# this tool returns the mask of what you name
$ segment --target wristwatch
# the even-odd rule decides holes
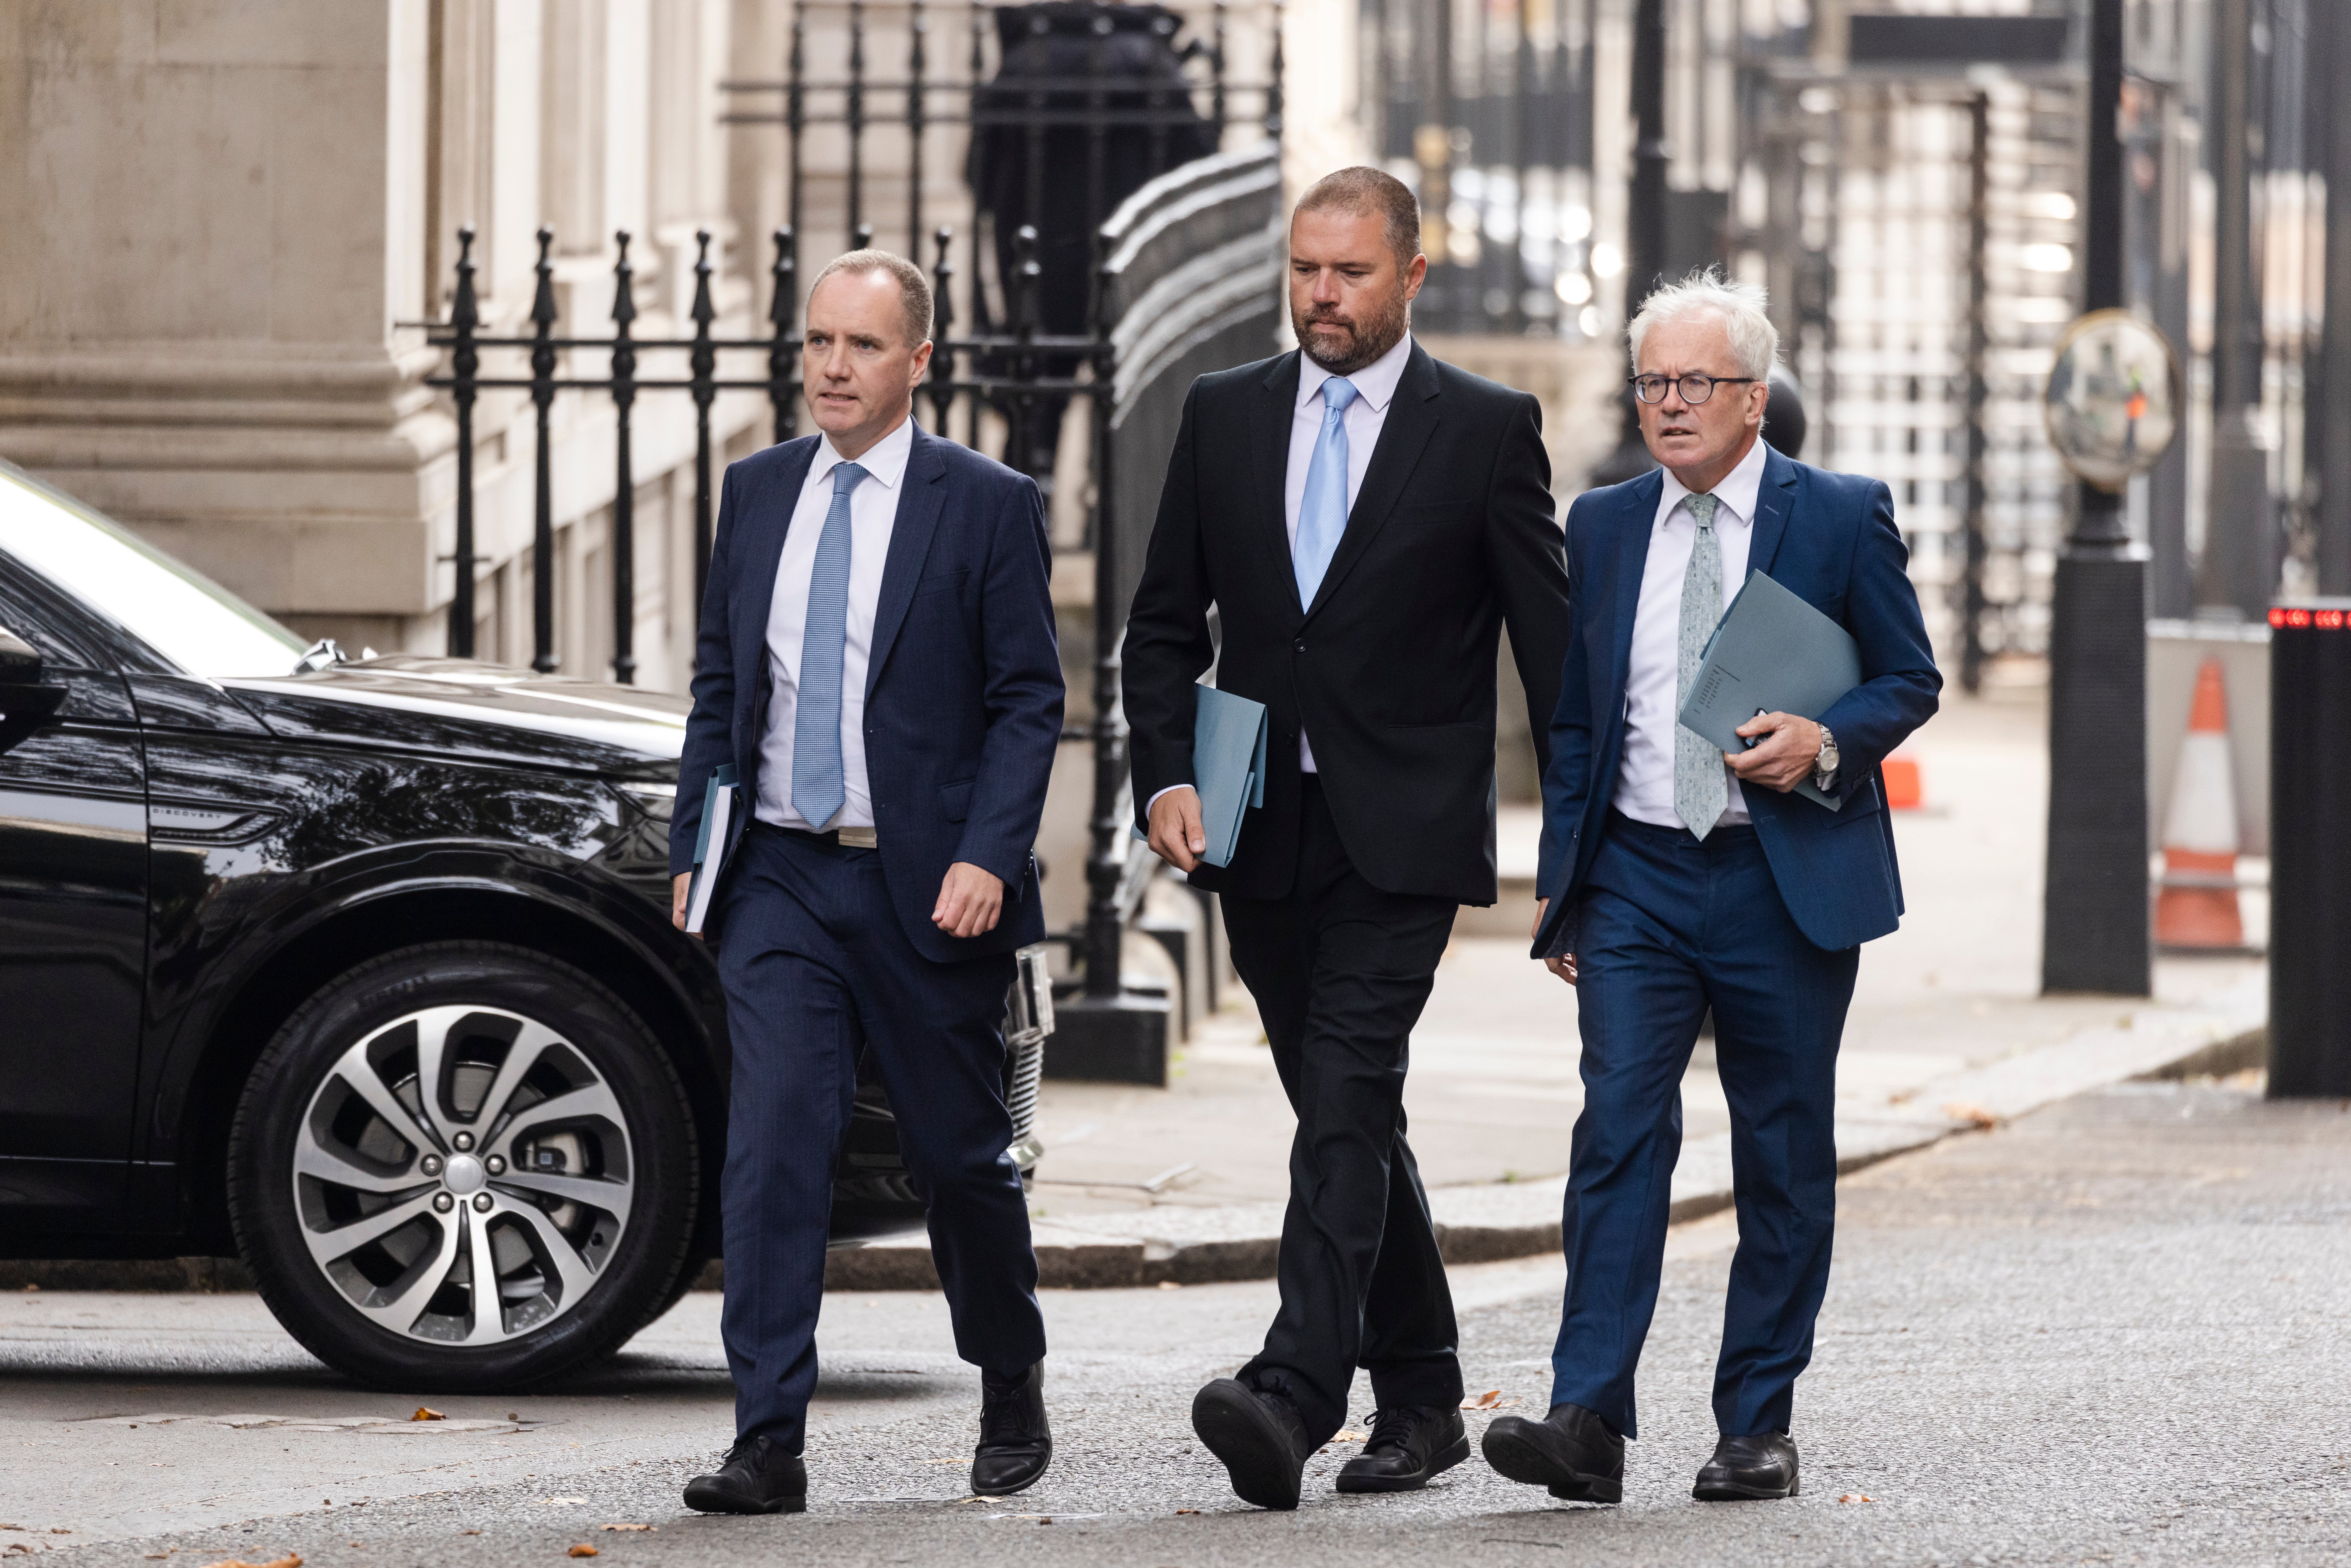
[[[1824,790],[1830,789],[1840,764],[1840,756],[1837,741],[1825,725],[1820,727],[1822,738],[1811,779],[1815,788]]]

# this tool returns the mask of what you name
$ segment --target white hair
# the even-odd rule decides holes
[[[1641,348],[1648,330],[1655,326],[1708,314],[1721,322],[1740,373],[1761,380],[1768,377],[1778,355],[1779,335],[1768,314],[1766,291],[1758,285],[1728,281],[1712,268],[1694,271],[1679,282],[1663,284],[1647,296],[1627,327],[1632,371],[1638,374]]]

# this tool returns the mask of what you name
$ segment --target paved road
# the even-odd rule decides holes
[[[0,1300],[0,1562],[17,1545],[89,1563],[264,1562],[295,1550],[311,1565],[555,1563],[587,1542],[610,1563],[1021,1562],[1124,1565],[1479,1563],[2343,1563],[2351,1540],[2351,1108],[2267,1105],[2242,1090],[2143,1085],[2115,1089],[1877,1167],[1846,1183],[1835,1280],[1797,1416],[1808,1490],[1788,1504],[1696,1505],[1686,1490],[1712,1437],[1704,1397],[1731,1229],[1719,1218],[1678,1232],[1645,1371],[1644,1427],[1620,1510],[1568,1509],[1470,1464],[1416,1497],[1349,1500],[1315,1488],[1296,1515],[1265,1516],[1236,1505],[1184,1421],[1190,1388],[1248,1354],[1270,1299],[1265,1284],[1054,1294],[1053,1406],[1063,1451],[1046,1484],[1009,1505],[963,1497],[975,1380],[945,1354],[944,1310],[929,1295],[836,1296],[824,1326],[830,1365],[810,1451],[818,1500],[808,1516],[744,1521],[681,1516],[676,1488],[723,1439],[727,1409],[709,1298],[693,1298],[596,1378],[534,1396],[434,1399],[465,1430],[402,1422],[416,1401],[350,1389],[309,1363],[246,1298],[38,1296]],[[1555,1263],[1461,1269],[1465,1354],[1476,1386],[1539,1404],[1559,1281]]]

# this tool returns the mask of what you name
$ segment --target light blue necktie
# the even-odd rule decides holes
[[[798,685],[791,786],[792,806],[812,828],[822,831],[845,802],[845,775],[841,739],[841,696],[852,555],[851,497],[868,472],[854,463],[841,463],[833,469],[833,492],[816,549],[810,582]]]
[[[1345,529],[1348,517],[1349,444],[1343,421],[1344,412],[1359,392],[1345,378],[1333,377],[1324,382],[1321,392],[1324,404],[1323,423],[1312,453],[1301,501],[1293,551],[1293,562],[1301,609],[1311,607]]]

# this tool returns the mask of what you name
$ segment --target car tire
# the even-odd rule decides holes
[[[694,1125],[682,1082],[649,1029],[617,995],[575,967],[519,946],[466,940],[410,946],[361,964],[317,992],[287,1019],[252,1069],[235,1113],[229,1145],[226,1197],[239,1250],[267,1305],[289,1332],[322,1361],[365,1383],[420,1390],[485,1391],[545,1382],[616,1351],[671,1298],[687,1260],[699,1183]],[[484,1271],[496,1281],[495,1294],[474,1288]]]

